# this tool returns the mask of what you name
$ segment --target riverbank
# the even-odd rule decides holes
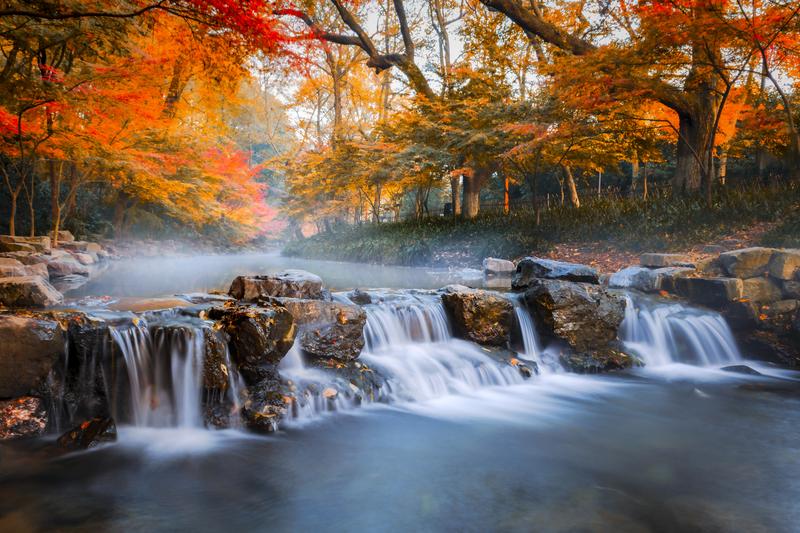
[[[770,189],[762,188],[721,191],[710,209],[700,198],[663,196],[645,202],[638,199],[588,198],[580,208],[555,207],[541,214],[540,224],[536,226],[535,213],[527,211],[482,215],[472,221],[437,218],[344,228],[288,243],[283,254],[295,257],[398,265],[479,266],[484,257],[502,257],[517,258],[527,255],[547,256],[594,265],[607,272],[613,272],[643,251],[686,252],[721,243],[729,249],[761,244],[785,247],[800,247],[800,189],[796,185]]]

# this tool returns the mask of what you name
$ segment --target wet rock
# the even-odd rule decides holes
[[[73,275],[88,276],[90,272],[89,266],[82,264],[69,254],[62,256],[57,256],[46,264],[51,277],[61,277]]]
[[[6,277],[0,278],[0,303],[9,307],[47,307],[61,304],[63,301],[63,296],[45,279],[39,276],[23,276],[21,277]]]
[[[620,325],[624,317],[625,303],[622,297],[596,285],[556,280],[538,280],[525,294],[526,303],[547,335],[566,341],[568,345],[578,352],[590,353],[612,349],[612,344],[616,341]],[[608,358],[613,359],[614,354],[610,354]]]
[[[366,322],[366,313],[359,306],[330,301],[286,298],[278,298],[278,301],[288,309],[300,327],[300,346],[307,357],[347,361],[356,359],[360,354],[364,346],[363,332]]]
[[[794,368],[800,367],[800,338],[792,339],[790,335],[767,329],[733,329],[741,350],[748,358],[766,361]]]
[[[232,358],[237,365],[245,380],[249,384],[261,381],[265,370],[271,365],[277,364],[286,354],[294,342],[296,330],[292,316],[286,308],[274,302],[267,307],[237,306],[214,307],[208,311],[209,318],[218,321],[218,327],[229,336],[229,347]]]
[[[752,329],[760,326],[760,305],[750,300],[738,300],[729,303],[724,309],[723,312],[726,320],[732,329]]]
[[[61,248],[62,248],[71,252],[80,253],[95,254],[102,251],[102,246],[97,243],[82,241],[69,241],[61,243]]]
[[[508,342],[513,319],[513,306],[510,301],[499,294],[494,292],[476,289],[472,289],[462,285],[450,285],[442,290],[442,299],[444,306],[451,318],[456,335],[479,344],[494,345],[504,345]]]
[[[691,264],[691,260],[687,256],[680,254],[656,253],[645,253],[640,256],[640,265],[644,267],[653,268],[657,268],[677,266],[685,266]]]
[[[39,253],[23,252],[8,252],[0,254],[4,258],[14,259],[25,265],[30,265],[43,263],[47,263],[51,258],[51,256]]]
[[[620,350],[610,349],[596,351],[572,352],[562,353],[559,357],[559,361],[563,367],[572,372],[583,374],[593,374],[626,369],[632,367],[636,362],[634,358]]]
[[[67,243],[75,241],[74,235],[70,231],[64,230],[60,230],[57,235],[57,239],[58,243]]]
[[[787,249],[774,252],[769,264],[769,274],[774,278],[781,280],[800,280],[800,249]]]
[[[782,299],[782,291],[779,285],[769,278],[761,277],[759,278],[752,278],[743,280],[742,285],[742,298],[750,300],[759,303],[766,303],[776,301]]]
[[[27,275],[27,271],[24,265],[19,261],[15,259],[3,257],[4,258],[0,258],[0,277],[8,277],[23,276]]]
[[[262,433],[267,433],[276,431],[281,420],[288,414],[291,401],[287,391],[274,365],[263,369],[259,381],[248,386],[241,413],[243,422],[248,429]]]
[[[47,424],[47,410],[44,402],[40,397],[25,396],[8,400],[0,401],[0,440],[8,440],[20,438],[41,436],[44,432]]]
[[[482,263],[484,274],[488,276],[512,276],[516,269],[515,265],[512,261],[489,257],[484,259]]]
[[[11,252],[16,251],[26,251],[30,248],[32,251],[41,252],[48,252],[51,248],[51,242],[49,237],[32,237],[10,236],[4,235],[0,237],[0,251],[7,251]],[[20,245],[25,249],[15,248]]]
[[[91,265],[96,263],[96,258],[89,254],[76,252],[71,255],[82,265]]]
[[[734,373],[749,375],[761,375],[761,373],[750,367],[746,365],[729,365],[721,368],[721,370]]]
[[[527,257],[518,262],[512,281],[512,290],[523,290],[532,285],[533,281],[537,279],[553,279],[569,281],[584,282],[596,284],[599,282],[599,274],[597,270],[585,265],[532,257]]]
[[[229,294],[236,299],[251,302],[266,297],[280,297],[318,299],[323,299],[322,278],[311,273],[301,270],[287,270],[274,275],[254,276],[240,276],[235,278],[230,288]]]
[[[117,431],[115,423],[113,419],[109,417],[97,417],[85,421],[78,426],[66,432],[59,437],[57,441],[58,447],[65,451],[74,451],[90,449],[104,443],[116,442],[117,438]]]
[[[733,301],[743,298],[743,283],[741,279],[737,278],[708,278],[704,277],[694,278],[686,278],[679,278],[675,280],[675,292],[694,303],[716,308],[720,308],[724,307]]]
[[[209,328],[203,328],[204,339],[205,355],[203,362],[203,371],[204,387],[208,390],[216,390],[223,391],[227,389],[229,385],[229,379],[230,373],[236,370],[228,367],[227,343],[222,333]]]
[[[800,281],[782,281],[782,293],[784,298],[791,299],[800,299]]]
[[[372,299],[371,295],[367,292],[357,288],[347,293],[347,298],[355,304],[360,305],[367,305],[372,303]]]
[[[771,248],[753,247],[722,253],[719,257],[719,262],[724,272],[729,276],[736,278],[749,278],[761,276],[768,273],[771,259],[776,250]]]
[[[654,269],[643,267],[632,266],[619,271],[612,275],[609,280],[609,287],[614,288],[625,288],[638,290],[644,292],[657,292],[661,290],[671,291],[674,287],[675,279],[687,276],[694,272],[694,269],[685,267],[669,267]]]
[[[29,244],[24,243],[12,242],[0,242],[0,252],[26,252],[33,253],[38,251],[35,247]]]

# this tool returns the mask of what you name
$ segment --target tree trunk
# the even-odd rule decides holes
[[[717,171],[717,177],[720,184],[724,186],[726,184],[727,166],[727,162],[728,156],[726,147],[722,147],[720,152],[719,159],[719,163]]]
[[[382,183],[376,183],[375,189],[375,193],[373,205],[373,221],[376,223],[380,223],[381,198],[382,192]]]
[[[60,175],[57,174],[55,166],[56,164],[54,160],[50,159],[48,164],[50,188],[52,231],[52,246],[58,246],[58,234],[60,227],[61,214],[60,195]]]
[[[9,220],[9,235],[13,237],[15,236],[15,223],[17,207],[17,202],[20,190],[20,189],[15,190],[10,193],[11,198],[11,202]]]
[[[708,157],[716,113],[716,96],[705,98],[697,98],[702,103],[694,113],[679,113],[679,136],[677,146],[677,160],[673,182],[673,189],[677,192],[686,193],[699,191],[702,185],[706,185],[706,176],[711,176],[704,167]]]
[[[569,193],[570,204],[576,208],[580,208],[580,202],[575,181],[570,167],[568,165],[564,166],[565,178],[566,183]]]
[[[632,166],[630,183],[628,193],[632,196],[635,192],[639,179],[640,169],[640,164],[637,151],[634,151],[632,157],[631,166]]]
[[[643,200],[647,200],[648,198],[648,183],[647,164],[645,163],[643,171]]]
[[[462,210],[461,199],[461,176],[450,177],[451,193],[451,197],[453,217],[457,217],[461,215]]]
[[[30,222],[30,237],[36,237],[36,222],[35,215],[36,217],[35,206],[35,188],[36,174],[32,171],[31,176],[30,192],[29,190],[27,194],[29,212]]]
[[[509,192],[509,179],[506,175],[504,178],[504,195],[503,197],[504,201],[503,206],[503,210],[504,214],[508,215],[510,211]]]
[[[474,219],[478,215],[480,207],[480,192],[482,188],[488,180],[491,172],[487,167],[479,166],[474,168],[472,174],[463,176],[463,191],[462,214],[468,219]]]

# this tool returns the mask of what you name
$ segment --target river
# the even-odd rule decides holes
[[[526,350],[541,363],[542,374],[523,381],[492,368],[476,346],[449,337],[446,326],[437,326],[437,306],[424,295],[381,291],[413,300],[409,307],[375,304],[370,314],[364,360],[387,369],[394,381],[394,401],[308,415],[265,437],[232,430],[212,431],[194,427],[167,428],[121,425],[118,443],[58,458],[19,446],[0,446],[0,531],[23,531],[577,531],[797,531],[800,517],[800,374],[747,361],[765,375],[753,376],[720,371],[718,367],[747,357],[731,345],[727,328],[715,315],[679,306],[669,308],[649,302],[638,304],[637,320],[625,320],[629,344],[650,363],[645,368],[604,376],[578,376],[550,368],[536,338],[526,339]],[[268,255],[146,260],[117,264],[72,295],[156,296],[223,288],[235,274],[302,268],[321,274],[329,287],[433,288],[474,277],[474,272],[390,268],[293,260]],[[406,324],[427,312],[430,330],[410,332]],[[303,369],[287,364],[285,373],[303,373]]]

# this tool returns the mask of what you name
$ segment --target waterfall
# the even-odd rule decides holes
[[[383,304],[366,305],[367,325],[365,331],[366,347],[359,360],[381,371],[387,380],[392,400],[400,401],[416,401],[429,399],[449,394],[466,394],[484,386],[506,385],[521,382],[522,378],[516,369],[493,360],[483,348],[471,343],[453,338],[446,313],[439,297],[435,295],[413,295]]]
[[[742,359],[730,329],[723,317],[716,312],[694,308],[678,303],[656,303],[641,299],[635,300],[628,295],[621,337],[627,348],[638,355],[647,366],[656,366],[674,363],[684,363],[702,366],[724,365],[733,363]]]
[[[524,295],[520,294],[512,298],[516,320],[522,337],[523,345],[523,351],[519,356],[536,362],[540,372],[548,371],[549,367],[545,365],[542,356],[542,351],[532,318],[524,302]]]

